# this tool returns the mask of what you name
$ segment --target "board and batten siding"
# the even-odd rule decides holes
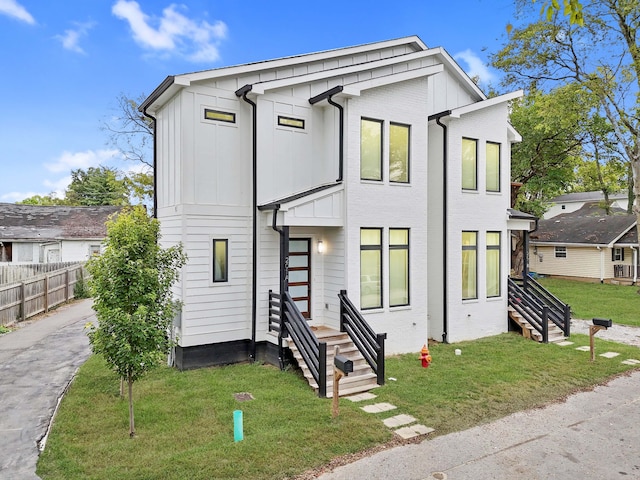
[[[383,308],[361,311],[376,333],[387,333],[386,352],[392,354],[418,351],[427,340],[427,284],[426,280],[427,224],[427,105],[426,97],[428,78],[420,78],[395,84],[363,91],[361,96],[349,99],[347,107],[346,126],[347,149],[346,154],[346,250],[347,288],[349,296],[357,308],[360,304],[360,228],[383,228],[382,253],[382,282]],[[410,272],[410,306],[389,307],[389,272],[389,228],[406,228],[410,230],[409,264]],[[360,180],[360,130],[362,117],[383,121],[383,181]],[[391,122],[410,125],[410,183],[389,183],[389,126]]]
[[[510,263],[510,239],[507,227],[508,216],[507,211],[510,205],[510,143],[508,135],[508,106],[506,102],[463,115],[459,118],[446,118],[442,120],[448,124],[448,205],[447,286],[449,302],[447,340],[455,342],[499,334],[508,330],[507,313],[507,279]],[[477,299],[462,300],[462,231],[477,231]],[[501,244],[501,293],[499,297],[488,298],[486,294],[486,232],[500,232]],[[462,137],[477,139],[477,191],[462,191]],[[486,147],[487,142],[499,143],[501,151],[500,192],[486,192]],[[497,129],[495,125],[504,125],[503,129]]]

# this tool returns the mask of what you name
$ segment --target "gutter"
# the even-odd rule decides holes
[[[442,247],[443,255],[443,325],[442,342],[447,344],[448,326],[448,299],[447,276],[447,247],[448,241],[447,226],[447,197],[448,193],[447,186],[447,160],[448,152],[447,148],[448,136],[447,126],[441,122],[441,118],[451,115],[451,110],[447,110],[428,117],[428,121],[435,120],[437,124],[443,129],[443,149],[442,153],[443,171],[443,243]]]
[[[147,107],[151,102],[149,101],[151,97],[144,102],[144,104],[138,109],[141,110],[144,116],[152,120],[153,124],[153,218],[157,219],[157,211],[158,207],[157,194],[157,138],[156,129],[157,121],[155,117],[151,115],[146,111]]]
[[[344,159],[344,107],[333,100],[332,97],[337,94],[342,92],[344,87],[340,85],[332,88],[324,92],[309,99],[309,103],[313,105],[325,99],[326,99],[329,104],[337,108],[339,112],[339,174],[336,182],[339,183],[343,181]]]
[[[256,358],[256,334],[257,312],[257,232],[257,133],[257,104],[246,96],[252,89],[252,85],[247,84],[235,92],[236,96],[240,97],[252,107],[252,174],[253,178],[252,185],[252,263],[252,294],[251,317],[251,344],[250,361],[255,362]]]

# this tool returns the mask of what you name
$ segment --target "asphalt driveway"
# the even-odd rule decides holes
[[[2,411],[0,418],[0,478],[4,480],[27,480],[40,478],[35,474],[40,444],[45,437],[57,405],[78,368],[90,356],[90,347],[84,328],[85,323],[95,319],[91,300],[87,299],[63,306],[38,320],[26,322],[13,332],[0,336],[0,404]]]

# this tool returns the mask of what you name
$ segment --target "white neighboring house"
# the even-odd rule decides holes
[[[604,194],[600,191],[592,191],[590,192],[581,192],[564,194],[551,199],[549,209],[543,214],[543,219],[547,219],[552,218],[560,214],[565,214],[572,213],[582,208],[585,204],[604,201]],[[614,193],[609,195],[609,199],[612,208],[626,210],[629,202],[628,193]]]
[[[119,211],[121,207],[107,206],[86,207],[25,205],[4,203],[0,203],[0,265],[7,265],[87,261],[92,255],[100,253],[102,241],[107,237],[105,223],[109,216]]]
[[[175,326],[178,343],[175,358],[178,369],[271,357],[278,340],[270,331],[269,292],[287,288],[299,309],[312,327],[340,328],[339,291],[344,290],[375,332],[387,332],[386,353],[417,352],[429,338],[453,343],[508,331],[507,300],[510,229],[531,229],[529,220],[510,215],[510,149],[521,138],[508,121],[509,102],[522,96],[522,91],[488,99],[443,48],[428,48],[419,37],[412,37],[167,77],[139,108],[155,120],[156,210],[165,244],[183,243],[189,258],[175,292],[184,304]]]

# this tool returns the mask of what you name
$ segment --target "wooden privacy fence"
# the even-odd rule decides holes
[[[55,271],[80,264],[80,262],[59,262],[55,263],[14,265],[0,265],[0,286],[11,283],[17,283],[34,276]]]
[[[70,267],[39,275],[8,285],[0,285],[0,325],[6,325],[18,321],[23,321],[38,314],[48,312],[48,310],[75,297],[75,287],[77,282],[84,280],[84,264],[77,264]]]

